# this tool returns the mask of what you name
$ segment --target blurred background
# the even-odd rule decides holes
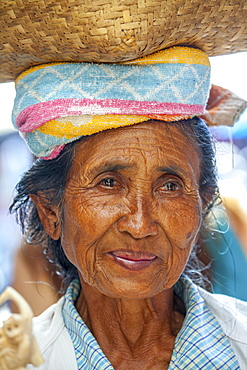
[[[211,266],[207,276],[211,283],[209,289],[217,293],[223,293],[247,300],[247,291],[246,287],[247,279],[247,109],[233,128],[219,127],[211,130],[216,139],[220,191],[224,202],[212,214],[207,226],[202,230],[200,258]],[[43,252],[31,254],[22,239],[21,234],[14,217],[8,214],[8,208],[12,200],[14,188],[21,176],[29,167],[33,160],[24,143],[12,127],[11,120],[11,112],[15,94],[14,83],[0,84],[0,110],[1,114],[0,129],[0,293],[6,285],[12,284],[24,295],[33,297],[32,305],[36,314],[40,313],[44,308],[55,300],[58,295],[50,293],[57,291],[54,287],[48,292],[41,289],[42,283],[46,287],[52,285],[49,275],[45,276],[41,271],[49,271],[43,261]],[[210,58],[212,67],[212,83],[228,89],[247,100],[247,52]],[[41,297],[42,304],[37,297]],[[36,299],[37,305],[33,304]]]

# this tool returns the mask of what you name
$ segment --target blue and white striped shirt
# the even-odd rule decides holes
[[[176,292],[184,302],[186,309],[186,314],[183,325],[176,338],[171,360],[169,366],[169,370],[181,369],[220,370],[235,370],[240,369],[238,362],[230,343],[217,320],[207,306],[199,293],[196,285],[188,278],[182,277],[175,286]],[[79,315],[74,305],[80,290],[80,285],[78,281],[73,281],[66,292],[65,300],[62,313],[65,325],[70,335],[74,347],[77,364],[79,370],[115,370],[99,346],[96,340]]]

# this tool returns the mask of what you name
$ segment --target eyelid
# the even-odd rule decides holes
[[[184,181],[183,180],[179,175],[176,175],[168,173],[167,174],[163,174],[158,180],[160,182],[176,182],[182,185],[184,185]]]
[[[117,174],[114,170],[114,174],[113,172],[104,172],[98,175],[95,180],[96,184],[96,185],[100,185],[101,182],[105,180],[109,179],[113,180],[117,182],[117,186],[118,184],[119,186],[122,181],[121,176],[118,172]]]
[[[177,185],[179,189],[176,191],[181,191],[184,187],[184,183],[182,179],[178,176],[171,174],[167,174],[163,175],[158,179],[156,187],[157,190],[161,189],[165,184],[169,183],[173,183]]]
[[[103,181],[101,180],[108,178],[117,179],[121,176],[120,175],[118,172],[114,171],[115,172],[111,171],[109,172],[108,170],[107,172],[103,172],[97,175],[96,178],[100,180],[98,181]]]

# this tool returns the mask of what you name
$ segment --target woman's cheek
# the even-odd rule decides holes
[[[193,247],[193,243],[195,242],[198,232],[200,228],[201,221],[201,215],[200,206],[198,206],[198,203],[194,204],[188,203],[182,203],[174,202],[170,208],[166,207],[162,217],[163,221],[163,228],[167,234],[168,238],[173,241],[173,247],[177,247],[179,249],[187,249]]]
[[[189,251],[180,249],[178,252],[174,252],[172,257],[170,266],[168,265],[167,275],[164,281],[164,288],[169,288],[173,286],[178,280],[182,273],[188,260],[190,254]]]
[[[95,248],[95,244],[109,229],[121,215],[123,206],[118,202],[114,203],[104,199],[95,197],[88,197],[82,196],[72,197],[73,201],[65,205],[63,212],[63,220],[62,237],[61,239],[63,248],[67,250],[68,256],[78,256],[77,259],[82,257],[86,252],[87,250],[91,251]],[[85,252],[82,251],[83,248]]]

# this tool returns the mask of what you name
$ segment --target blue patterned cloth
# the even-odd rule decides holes
[[[188,278],[182,277],[175,286],[176,293],[180,296],[184,303],[186,308],[186,316],[182,327],[176,338],[171,360],[169,366],[169,370],[182,369],[194,370],[198,369],[202,370],[235,370],[240,369],[239,365],[229,341],[223,332],[220,325],[209,309],[200,295],[196,286]],[[113,370],[112,366],[99,346],[96,340],[83,321],[76,310],[73,302],[75,301],[79,293],[80,285],[78,281],[74,281],[69,287],[66,294],[65,301],[62,312],[65,324],[69,332],[74,346],[78,369],[89,370]]]
[[[59,63],[36,66],[22,73],[16,81],[16,96],[12,116],[14,125],[18,130],[35,156],[47,159],[53,159],[58,156],[66,144],[82,137],[94,134],[109,129],[127,126],[153,119],[157,119],[167,122],[181,120],[204,114],[208,99],[210,87],[210,63],[206,54],[198,49],[175,46],[136,60],[119,64],[103,63],[97,64],[84,62],[80,63]]]
[[[83,106],[83,114],[106,114],[104,108],[102,112],[99,106],[90,106],[90,101],[107,100],[161,102],[177,104],[198,105],[204,108],[207,102],[210,86],[210,63],[206,54],[200,50],[188,47],[173,47],[139,59],[143,62],[132,61],[122,64],[100,63],[59,63],[37,66],[23,73],[16,81],[16,96],[13,111],[13,123],[16,127],[16,120],[21,112],[31,106],[44,102],[63,99],[86,99],[87,104]],[[108,114],[126,114],[126,104],[123,112],[112,111],[113,104]],[[155,113],[153,109],[148,112]],[[77,101],[77,110],[79,106]]]

